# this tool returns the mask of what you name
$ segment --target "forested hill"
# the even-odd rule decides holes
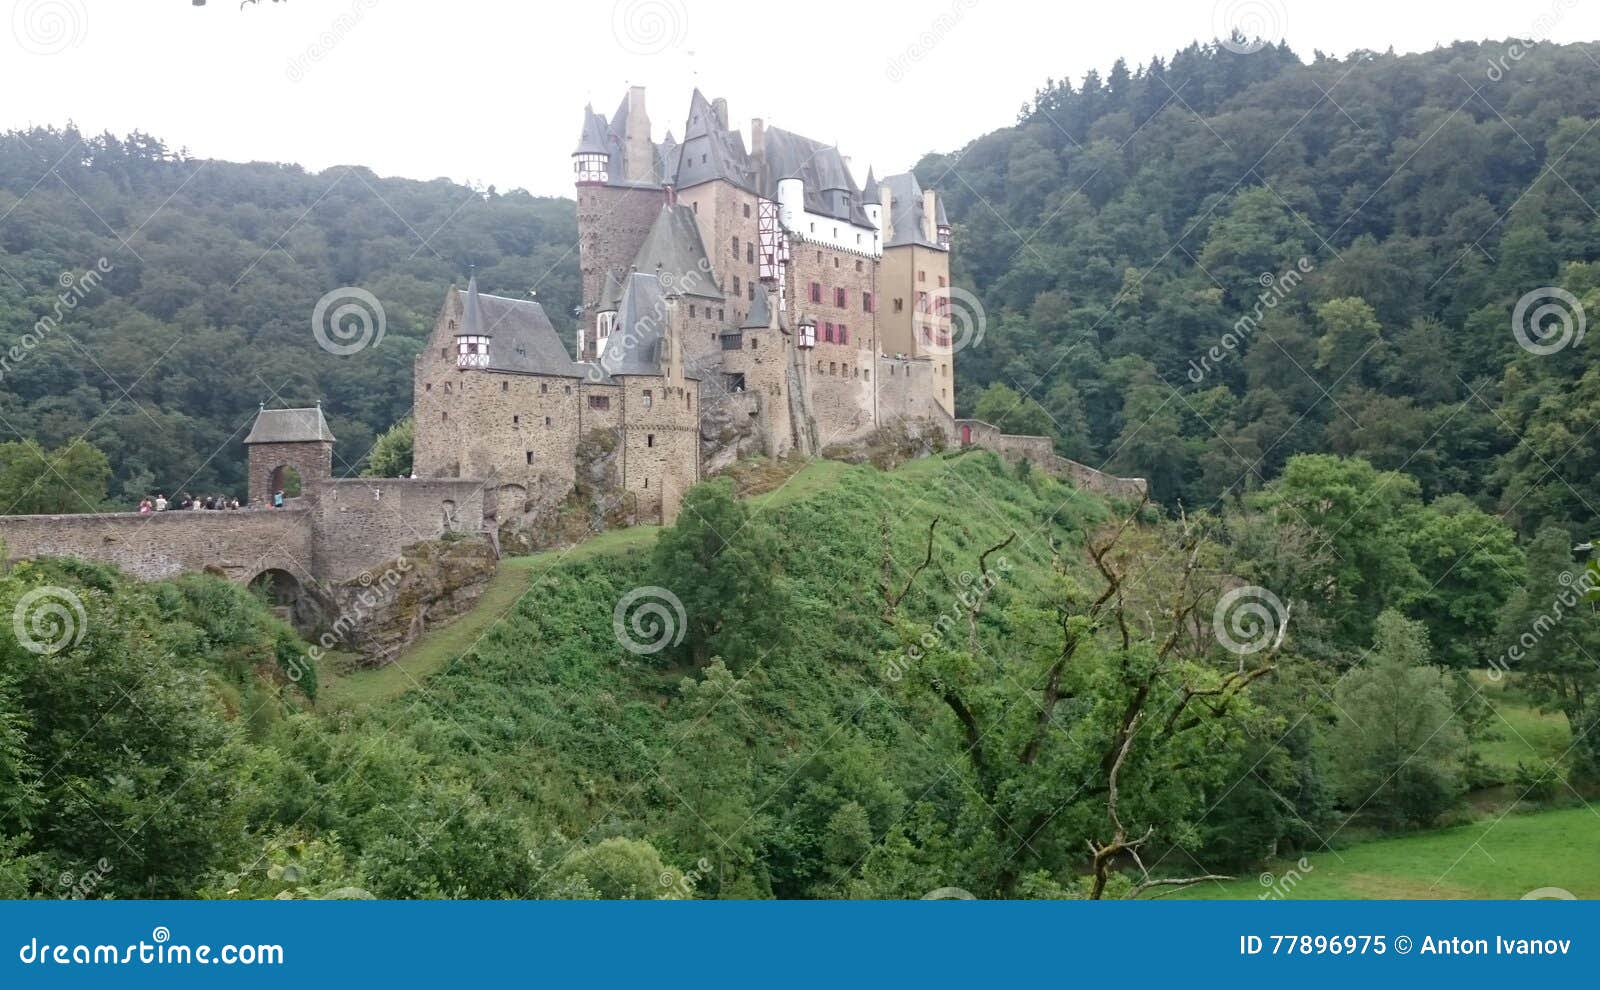
[[[1586,379],[1583,343],[1538,355],[1518,347],[1511,323],[1517,300],[1562,286],[1596,311],[1596,190],[1600,188],[1600,46],[1481,42],[1407,56],[1365,52],[1304,62],[1284,45],[1243,52],[1212,43],[1127,68],[1044,86],[1013,125],[919,164],[922,183],[944,190],[955,222],[957,281],[983,298],[986,333],[959,356],[959,407],[1016,431],[1053,433],[1065,455],[1151,479],[1163,504],[1209,505],[1225,492],[1264,485],[1298,451],[1336,452],[1417,476],[1425,498],[1462,491],[1528,533],[1550,521],[1583,535],[1600,500],[1600,447],[1583,439],[1600,414],[1600,373]],[[538,297],[563,330],[579,297],[571,200],[381,177],[352,166],[311,174],[293,166],[198,161],[147,136],[89,138],[71,129],[0,134],[0,344],[9,349],[55,307],[64,273],[82,273],[103,256],[113,267],[42,343],[0,368],[0,430],[54,448],[83,434],[110,457],[109,503],[123,506],[148,488],[242,488],[242,431],[258,401],[326,401],[344,471],[357,469],[374,436],[408,413],[411,359],[449,284],[474,262],[487,292]],[[370,290],[386,310],[383,343],[346,356],[323,351],[311,331],[316,301],[344,285]],[[1225,336],[1257,308],[1264,318]]]
[[[578,295],[575,218],[570,200],[474,189],[443,179],[425,182],[379,177],[360,167],[337,167],[315,174],[291,165],[230,163],[192,158],[147,135],[89,137],[69,127],[0,134],[0,351],[24,347],[0,372],[0,440],[33,439],[51,450],[83,435],[110,458],[109,502],[127,508],[149,489],[243,492],[243,437],[259,402],[304,404],[323,399],[338,440],[336,470],[353,470],[377,434],[410,413],[411,360],[443,302],[445,289],[474,263],[485,291],[526,298],[532,288],[559,327],[569,326]],[[323,295],[347,285],[371,291],[385,310],[384,338],[375,346],[342,356],[320,348],[312,331],[312,312]],[[64,283],[94,268],[102,257],[111,268],[34,348],[23,336],[56,311]],[[18,457],[23,478],[38,477],[38,459]],[[85,511],[70,491],[61,509]]]
[[[1067,455],[1151,478],[1161,499],[1206,505],[1234,486],[1260,487],[1296,452],[1315,450],[1358,456],[1417,476],[1426,496],[1461,490],[1528,530],[1547,520],[1582,529],[1600,500],[1600,444],[1579,441],[1600,410],[1600,378],[1585,373],[1592,342],[1537,356],[1517,347],[1512,310],[1524,294],[1563,285],[1596,312],[1595,270],[1563,265],[1597,258],[1600,176],[1600,46],[1486,42],[1403,56],[1367,52],[1303,62],[1282,45],[1241,53],[1224,46],[1194,46],[1169,58],[1045,86],[1012,126],[918,164],[920,179],[945,191],[956,227],[957,281],[978,291],[989,315],[984,340],[961,355],[958,399],[970,411],[987,385],[1027,392],[1028,400],[996,390],[977,411],[1020,430],[1053,430]],[[1230,351],[1221,338],[1268,293],[1261,326]],[[1303,257],[1311,270],[1302,283],[1282,279]]]

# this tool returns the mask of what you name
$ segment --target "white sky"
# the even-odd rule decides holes
[[[630,83],[646,85],[657,140],[669,125],[680,138],[691,86],[727,99],[736,126],[755,116],[822,141],[836,141],[861,175],[870,161],[881,173],[904,170],[926,151],[951,149],[1007,123],[1046,77],[1079,79],[1091,67],[1104,73],[1119,54],[1134,65],[1251,18],[1268,37],[1285,38],[1304,59],[1316,48],[1342,55],[1355,48],[1419,51],[1452,41],[1530,37],[1561,42],[1600,38],[1600,5],[1588,0],[1461,0],[1425,3],[1390,0],[1126,0],[1086,3],[1009,0],[808,0],[803,4],[727,2],[723,0],[591,0],[564,4],[497,0],[289,0],[241,8],[236,0],[214,0],[196,9],[189,0],[0,0],[0,128],[74,121],[87,132],[143,130],[203,157],[297,162],[315,171],[343,163],[425,180],[439,176],[548,194],[570,194],[570,160],[586,100],[609,117]]]

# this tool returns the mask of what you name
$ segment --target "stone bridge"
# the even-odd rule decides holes
[[[1025,459],[1048,474],[1071,481],[1077,488],[1119,498],[1143,498],[1148,490],[1148,482],[1142,478],[1121,478],[1057,455],[1052,440],[1048,437],[1004,434],[994,425],[975,419],[959,419],[954,421],[956,442],[963,446],[978,446],[993,450],[1005,461],[1013,464]]]

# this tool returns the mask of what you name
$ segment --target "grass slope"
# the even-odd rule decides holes
[[[1542,887],[1558,887],[1584,899],[1600,898],[1600,858],[1591,854],[1600,843],[1600,808],[1579,808],[1491,818],[1469,825],[1422,834],[1368,841],[1335,851],[1326,850],[1306,856],[1309,871],[1292,862],[1274,863],[1258,876],[1199,886],[1180,895],[1198,899],[1293,899],[1515,899]]]
[[[682,678],[694,672],[625,652],[612,632],[612,607],[629,590],[655,581],[648,571],[656,531],[644,528],[607,533],[574,548],[507,560],[482,602],[456,622],[427,634],[394,668],[357,672],[327,689],[324,709],[355,708],[416,736],[423,749],[446,753],[498,800],[581,835],[606,812],[646,821],[676,806],[676,799],[654,787],[656,767],[670,754]],[[892,472],[825,461],[810,464],[776,489],[750,500],[757,518],[783,534],[778,571],[792,591],[794,645],[767,656],[726,658],[741,676],[760,668],[740,713],[759,722],[768,751],[756,757],[764,773],[778,774],[783,760],[810,752],[845,727],[913,763],[927,752],[887,697],[877,657],[897,644],[876,617],[885,527],[900,567],[922,560],[930,522],[939,517],[934,561],[902,609],[930,620],[948,607],[980,553],[1017,529],[1020,538],[1009,550],[1012,588],[1035,588],[1051,577],[1049,538],[1066,547],[1082,545],[1085,532],[1112,517],[1112,506],[1034,471],[1024,478],[986,452],[923,458]]]

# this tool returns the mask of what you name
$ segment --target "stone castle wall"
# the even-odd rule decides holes
[[[995,451],[1005,462],[1013,464],[1025,460],[1052,475],[1069,481],[1080,489],[1119,498],[1143,498],[1149,489],[1146,479],[1117,477],[1055,454],[1052,440],[1046,437],[1002,434],[994,425],[980,420],[962,419],[954,421],[956,443],[962,446],[977,446]]]
[[[38,557],[75,557],[113,564],[141,580],[159,580],[209,568],[219,569],[230,579],[246,583],[265,570],[284,570],[303,582],[314,576],[314,512],[300,500],[286,509],[172,510],[146,515],[132,514],[0,516],[0,534],[8,560]]]
[[[628,271],[659,213],[665,195],[660,187],[624,187],[597,185],[581,185],[576,190],[577,214],[579,237],[579,261],[583,298],[586,307],[598,300],[607,270]],[[579,318],[593,325],[594,311],[587,309]]]
[[[378,564],[398,556],[404,547],[452,533],[476,537],[484,530],[485,498],[483,483],[475,480],[445,480],[357,478],[326,480],[316,487],[317,496],[311,510],[314,515],[314,569],[317,577],[330,582],[343,582]]]

